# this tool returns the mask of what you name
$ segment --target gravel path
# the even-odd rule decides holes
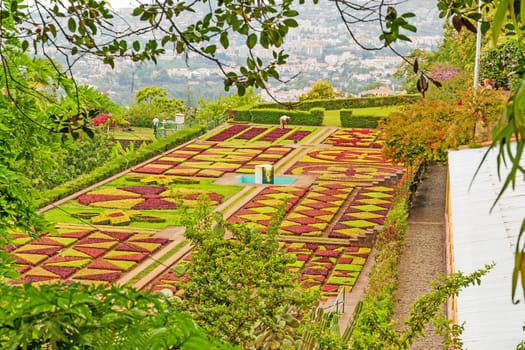
[[[409,306],[420,296],[430,291],[429,281],[435,278],[436,273],[446,273],[445,248],[445,199],[447,170],[445,166],[431,165],[427,169],[413,200],[408,221],[408,226],[405,238],[403,253],[400,258],[399,271],[399,285],[395,296],[396,300],[394,319],[402,321],[407,318],[409,311]],[[442,339],[432,331],[432,327],[427,327],[424,338],[416,339],[411,349],[431,350],[443,348]]]

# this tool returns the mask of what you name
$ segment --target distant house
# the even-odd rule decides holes
[[[397,92],[386,87],[381,86],[375,89],[374,89],[363,91],[360,94],[359,93],[360,97],[372,96],[388,96],[400,94],[400,92]]]

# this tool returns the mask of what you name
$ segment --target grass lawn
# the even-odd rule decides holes
[[[401,110],[402,106],[383,106],[379,107],[356,108],[352,109],[353,113],[353,116],[370,116],[385,117],[389,115],[390,113]],[[325,113],[323,123],[322,125],[327,126],[341,126],[340,119],[340,110],[326,110]]]
[[[326,110],[325,113],[322,125],[327,126],[341,126],[339,110]]]
[[[401,110],[402,106],[380,106],[382,107],[378,107],[358,108],[352,109],[354,117],[355,116],[372,116],[385,117],[389,115],[390,113]]]

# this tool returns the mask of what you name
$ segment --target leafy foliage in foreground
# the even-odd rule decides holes
[[[208,205],[201,205],[199,209],[187,223],[185,236],[192,241],[194,248],[187,271],[190,278],[184,285],[184,297],[183,308],[191,313],[199,324],[211,334],[234,344],[238,344],[247,349],[273,349],[277,346],[293,348],[299,339],[296,334],[302,318],[311,310],[316,300],[312,294],[307,294],[298,287],[295,282],[296,276],[287,270],[286,265],[293,259],[280,249],[276,237],[278,220],[271,224],[266,234],[262,234],[254,229],[243,225],[232,225],[223,222],[221,217],[212,213]],[[225,227],[229,233],[225,238]]]
[[[88,349],[197,349],[233,349],[233,347],[224,345],[209,338],[194,322],[191,317],[179,311],[176,304],[160,295],[141,292],[132,289],[78,284],[66,285],[53,284],[36,287],[30,284],[15,286],[0,284],[2,299],[0,303],[0,348],[5,349],[34,349],[63,350]]]

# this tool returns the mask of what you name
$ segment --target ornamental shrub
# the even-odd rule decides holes
[[[415,102],[420,98],[420,94],[411,94],[407,95],[386,96],[376,97],[354,98],[322,99],[288,103],[261,103],[254,107],[257,109],[274,109],[276,108],[288,110],[301,110],[305,111],[314,108],[323,108],[326,110],[334,110],[356,108],[377,107],[381,106],[402,105],[410,104]]]
[[[279,118],[283,115],[287,115],[291,117],[289,123],[293,125],[306,125],[315,126],[322,125],[324,114],[324,108],[314,108],[309,111],[299,110],[294,111],[279,109],[236,109],[234,118],[236,122],[250,122],[264,124],[279,124]]]
[[[420,161],[425,160],[429,161],[446,162],[448,150],[475,142],[475,130],[482,125],[494,123],[500,117],[506,96],[503,91],[493,89],[491,90],[479,90],[475,97],[471,92],[455,92],[456,102],[450,103],[450,94],[446,93],[446,100],[435,100],[421,99],[418,103],[405,107],[399,112],[394,112],[380,122],[379,126],[384,130],[385,138],[385,153],[392,160],[409,164],[416,164]]]

